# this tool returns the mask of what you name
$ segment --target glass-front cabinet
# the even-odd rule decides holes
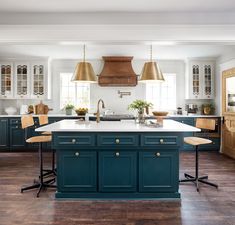
[[[189,61],[188,66],[189,68],[186,77],[186,98],[189,99],[213,99],[214,97],[214,62],[212,61],[196,60],[192,60],[194,61]]]
[[[30,87],[29,83],[30,77],[29,69],[29,65],[27,62],[24,62],[20,63],[15,63],[15,97],[18,98],[29,98],[30,94]]]
[[[0,94],[1,98],[13,98],[13,64],[11,63],[1,63],[0,61],[0,68],[1,66],[0,73]]]
[[[48,61],[46,60],[39,61],[33,60],[22,61],[14,60],[7,62],[7,60],[0,63],[0,98],[3,99],[43,99],[48,97],[48,87],[47,89],[48,81]]]
[[[46,91],[46,81],[47,67],[45,63],[41,62],[34,62],[31,66],[31,72],[32,76],[31,85],[32,89],[31,96],[33,98],[44,98]]]

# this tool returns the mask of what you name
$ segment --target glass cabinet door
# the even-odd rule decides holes
[[[45,79],[46,69],[44,64],[39,64],[41,63],[32,65],[32,92],[33,98],[42,98],[45,94]]]
[[[192,65],[192,94],[194,98],[199,98],[200,92],[200,70],[199,72],[200,66],[198,65]]]
[[[6,98],[13,97],[13,80],[12,69],[13,67],[11,63],[2,63],[1,66],[0,76],[1,78],[0,84],[1,90],[1,97]]]
[[[204,64],[203,67],[203,98],[206,99],[211,99],[213,96],[213,83],[212,85],[213,79],[212,75],[213,71],[213,65],[208,63],[209,64]]]
[[[20,64],[16,64],[15,68],[16,70],[16,97],[21,98],[25,98],[29,97],[29,67],[27,63],[25,63]]]

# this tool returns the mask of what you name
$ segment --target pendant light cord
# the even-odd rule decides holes
[[[83,46],[83,62],[85,62],[85,55],[86,57],[85,53],[86,55],[85,48],[85,43]]]

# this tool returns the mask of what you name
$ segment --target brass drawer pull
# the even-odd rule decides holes
[[[115,140],[116,144],[119,144],[121,142],[119,141],[121,140],[117,139]]]
[[[118,157],[121,155],[119,154],[121,153],[117,152],[114,154]]]
[[[72,143],[75,144],[76,143],[76,139],[72,139]]]
[[[162,139],[160,139],[160,144],[163,144],[164,142],[164,140]]]
[[[18,126],[17,126],[14,128],[18,128]]]
[[[158,151],[155,155],[158,157],[161,155]]]
[[[80,154],[81,153],[77,152],[76,151],[75,156],[79,156]]]

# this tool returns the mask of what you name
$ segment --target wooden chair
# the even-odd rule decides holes
[[[212,143],[212,141],[208,139],[197,137],[185,137],[184,140],[185,143],[195,146],[195,170],[195,176],[190,175],[186,173],[184,175],[186,179],[183,179],[179,181],[182,182],[191,182],[195,183],[198,192],[199,190],[199,182],[218,188],[218,185],[207,181],[208,180],[208,176],[205,176],[199,177],[199,168],[198,163],[199,165],[198,154],[198,149],[200,145],[203,145]],[[215,121],[214,119],[202,118],[197,118],[196,121],[196,127],[201,129],[204,130],[215,130]]]
[[[51,142],[52,137],[48,135],[43,135],[35,136],[28,138],[27,132],[29,127],[33,126],[34,124],[34,120],[32,116],[33,115],[23,115],[21,118],[22,129],[25,129],[25,139],[27,143],[38,143],[39,145],[39,180],[34,182],[34,184],[23,188],[21,188],[21,193],[26,190],[36,189],[37,188],[38,189],[37,196],[38,198],[40,193],[43,188],[47,188],[51,187],[55,188],[56,186],[50,183],[55,181],[55,178],[45,181],[44,182],[43,165],[42,145],[44,143]]]
[[[51,170],[43,170],[47,172],[43,175],[47,175],[54,174],[55,176],[57,175],[55,165],[55,151],[56,150],[52,149],[52,165]],[[43,114],[45,115],[40,115],[38,116],[39,120],[39,125],[41,126],[45,125],[49,123],[48,116],[49,115]],[[42,135],[52,135],[52,133],[50,132],[43,132]]]

